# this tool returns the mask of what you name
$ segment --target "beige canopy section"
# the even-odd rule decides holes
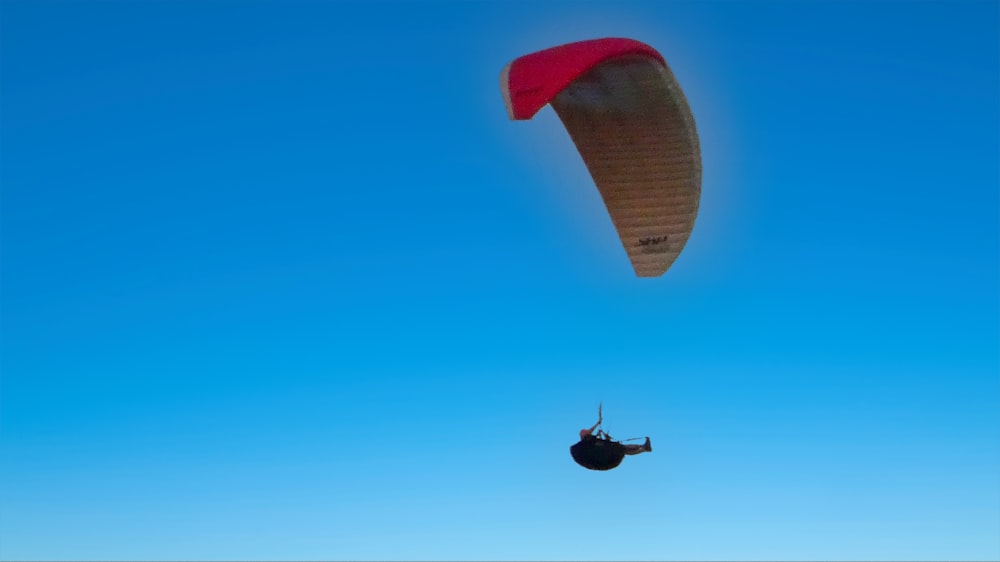
[[[650,277],[662,275],[679,256],[693,229],[698,210],[701,185],[700,147],[693,117],[684,94],[660,54],[647,45],[627,39],[601,39],[556,47],[516,59],[501,73],[501,89],[511,119],[528,119],[546,103],[551,104],[569,133],[596,184],[637,276]]]

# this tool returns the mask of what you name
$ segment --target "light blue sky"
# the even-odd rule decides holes
[[[0,559],[644,559],[1000,559],[1000,317],[998,239],[1000,124],[1000,14],[996,2],[446,2],[4,2],[0,7],[0,275]],[[551,108],[528,122],[508,122],[498,89],[499,69],[518,55],[561,43],[603,36],[632,37],[660,49],[685,90],[699,126],[705,168],[701,212],[690,243],[666,277],[636,280],[582,163]],[[603,399],[606,427],[616,437],[651,436],[655,450],[605,474],[582,470],[567,455],[578,429],[590,425]]]

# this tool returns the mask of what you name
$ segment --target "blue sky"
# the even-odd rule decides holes
[[[998,236],[1000,126],[1000,13],[995,2],[400,2],[5,2],[0,7],[0,274],[0,557],[7,559],[659,559],[997,559],[1000,555],[1000,319]],[[685,252],[663,278],[636,280],[576,150],[550,108],[528,122],[508,122],[496,80],[502,65],[522,54],[569,41],[605,36],[632,37],[661,50],[688,96],[703,145],[704,181],[700,217]],[[651,436],[655,450],[605,474],[582,470],[567,455],[578,429],[592,423],[602,400],[606,427],[615,437]]]

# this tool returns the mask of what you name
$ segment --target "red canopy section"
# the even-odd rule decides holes
[[[664,59],[655,49],[639,41],[623,38],[603,38],[572,43],[543,50],[520,57],[508,64],[501,73],[501,90],[508,114],[514,120],[530,119],[556,96],[578,78],[597,65],[612,59],[628,55],[639,55],[665,63]]]

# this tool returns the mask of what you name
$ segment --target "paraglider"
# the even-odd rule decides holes
[[[615,440],[600,428],[603,419],[602,414],[602,406],[599,405],[599,417],[598,422],[588,429],[580,429],[580,441],[570,447],[570,453],[575,462],[587,469],[604,471],[613,469],[620,465],[626,455],[634,455],[652,451],[650,439],[646,436],[644,445],[624,444]]]
[[[684,94],[662,56],[650,46],[632,39],[606,38],[566,44],[519,57],[502,69],[499,88],[511,120],[529,120],[547,104],[552,106],[574,142],[599,191],[637,277],[661,276],[675,262],[691,235],[699,207],[702,173],[700,147],[694,119]]]

